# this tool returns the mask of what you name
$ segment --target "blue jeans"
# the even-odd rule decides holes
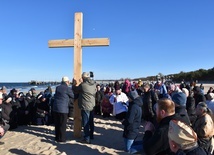
[[[94,119],[93,121],[94,117],[94,113],[93,109],[92,111],[85,110],[81,110],[82,120],[82,124],[84,132],[84,138],[85,140],[90,141],[90,138],[93,138],[94,128]]]
[[[143,152],[143,146],[142,141],[135,141],[132,146],[129,152],[130,154],[134,154],[138,152]]]
[[[126,152],[130,152],[131,147],[134,141],[134,139],[132,139],[124,138],[125,146],[125,150]]]

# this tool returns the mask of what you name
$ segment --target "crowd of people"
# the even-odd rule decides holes
[[[43,92],[42,90],[38,95],[36,92],[35,88],[31,88],[26,94],[14,88],[7,93],[7,88],[3,86],[0,91],[0,122],[1,138],[5,135],[6,131],[15,129],[19,126],[26,125],[48,125],[52,123],[53,123],[51,106],[52,98],[52,90],[50,86],[48,86],[46,90]],[[0,143],[3,144],[3,142]]]
[[[102,85],[100,90],[103,91],[103,95],[97,94],[96,106],[100,106],[102,108],[95,108],[100,112],[95,112],[97,115],[101,113],[104,117],[112,115],[117,119],[121,121],[124,126],[124,131],[123,135],[125,143],[125,151],[133,154],[138,152],[146,155],[171,154],[196,154],[200,155],[213,153],[214,141],[213,137],[214,133],[213,129],[214,127],[213,121],[214,115],[213,116],[214,108],[214,92],[212,87],[205,94],[203,85],[197,86],[194,82],[187,84],[183,81],[178,85],[172,82],[170,83],[165,83],[162,79],[154,83],[150,82],[144,82],[140,81],[131,83],[127,78],[124,83],[120,83],[116,80],[114,84]],[[145,122],[144,127],[145,132],[142,141],[135,141],[139,133],[139,129],[143,122]],[[106,115],[106,109],[110,109],[109,110]]]
[[[137,82],[132,82],[127,79],[121,83],[117,82],[106,84],[98,84],[90,77],[90,73],[83,72],[81,79],[73,79],[72,84],[68,77],[63,77],[60,85],[56,87],[54,95],[52,93],[51,87],[49,87],[43,92],[36,94],[34,88],[30,89],[28,93],[19,92],[14,88],[7,94],[6,88],[2,87],[0,94],[0,104],[2,120],[0,126],[0,136],[2,137],[8,129],[10,130],[14,129],[19,125],[45,125],[54,124],[55,128],[55,141],[61,143],[66,143],[66,125],[68,118],[72,116],[73,110],[73,101],[77,98],[79,107],[81,111],[83,135],[82,143],[90,144],[92,139],[94,139],[94,116],[99,115],[106,119],[113,117],[121,122],[124,126],[124,130],[123,134],[125,151],[131,154],[139,153],[149,155],[172,154],[182,155],[185,154],[191,155],[192,154],[201,155],[213,153],[214,146],[214,133],[213,129],[214,125],[213,121],[214,117],[214,91],[211,87],[206,94],[202,84],[198,86],[194,83],[186,84],[183,80],[179,86],[174,83],[164,83],[163,79],[155,82],[143,82],[140,80]],[[144,123],[144,135],[142,141],[136,141],[143,121]]]

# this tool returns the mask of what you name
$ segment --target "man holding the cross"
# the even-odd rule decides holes
[[[84,139],[80,142],[90,144],[90,139],[93,139],[94,125],[94,110],[95,102],[96,86],[95,81],[90,78],[90,74],[85,72],[83,72],[82,77],[80,80],[80,84],[78,86],[76,79],[73,79],[73,84],[72,88],[74,92],[74,94],[78,95],[78,105],[81,110],[82,122],[83,129],[84,131]]]

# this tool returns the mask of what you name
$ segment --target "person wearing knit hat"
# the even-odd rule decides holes
[[[140,127],[141,123],[142,112],[142,108],[141,108],[143,103],[142,99],[138,94],[136,90],[131,90],[128,95],[129,99],[129,104],[127,116],[123,122],[122,123],[124,126],[124,130],[123,135],[125,143],[125,151],[131,153],[131,147],[135,139],[136,139],[139,132]]]
[[[90,77],[90,73],[84,72],[82,74],[82,78],[89,78]]]
[[[182,92],[178,92],[176,93],[172,96],[172,100],[175,104],[175,113],[181,116],[183,121],[188,124],[190,124],[190,120],[187,112],[186,107],[187,96]]]
[[[183,92],[178,92],[176,93],[172,96],[172,98],[173,102],[178,106],[186,107],[186,103],[187,97]]]
[[[203,148],[208,152],[211,153],[213,150],[213,146],[211,146],[211,142],[213,141],[214,132],[213,127],[214,129],[214,123],[212,117],[211,118],[212,113],[210,109],[208,108],[206,103],[204,102],[200,102],[197,106],[196,110],[197,118],[194,124],[193,123],[193,128],[196,133],[197,133],[199,141],[199,146]]]
[[[191,155],[206,155],[206,153],[202,148],[198,146],[197,139],[197,135],[191,127],[180,121],[176,120],[171,120],[169,123],[169,128],[168,133],[169,143],[171,151],[178,155],[182,154]]]
[[[128,97],[132,100],[135,100],[138,96],[139,98],[139,96],[136,90],[133,90],[128,93]]]

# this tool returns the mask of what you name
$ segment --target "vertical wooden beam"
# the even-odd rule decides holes
[[[75,23],[74,30],[74,39],[53,40],[48,41],[48,44],[50,48],[69,47],[73,47],[74,45],[74,79],[76,79],[78,83],[79,85],[79,81],[78,81],[81,77],[82,71],[82,46],[108,46],[109,44],[109,39],[107,38],[96,38],[82,39],[82,33],[83,19],[83,15],[80,11],[79,13],[75,13],[75,17],[74,22]],[[81,121],[81,112],[78,106],[78,102],[76,99],[74,102],[74,137],[78,137],[77,138],[81,137],[81,132],[82,128]]]
[[[82,44],[81,46],[82,38],[82,23],[83,17],[82,13],[75,13],[75,19],[74,24],[75,22],[74,33],[74,79],[77,79],[78,85],[79,83],[79,81],[78,81],[81,77],[82,71]],[[78,137],[77,138],[81,137],[81,127],[82,129],[81,122],[81,112],[78,106],[78,102],[77,98],[74,102],[74,137]]]

